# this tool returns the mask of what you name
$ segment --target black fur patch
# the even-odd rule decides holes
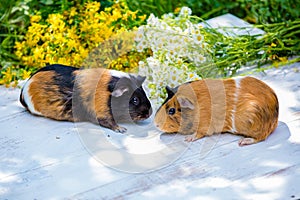
[[[28,109],[28,105],[26,103],[24,99],[23,93],[23,89],[22,87],[19,99],[22,105],[27,109]]]
[[[117,82],[121,79],[120,78],[112,76],[110,82],[108,84],[108,90],[109,92],[113,92],[115,87],[116,87]]]
[[[131,99],[129,103],[129,111],[131,118],[135,120],[138,119],[145,119],[149,117],[152,113],[151,103],[150,102],[147,97],[145,92],[142,87],[141,85],[140,87],[136,89],[133,93],[130,98]],[[138,103],[140,104],[136,105],[133,103],[133,98],[138,98],[140,102]]]
[[[70,74],[70,72],[73,72],[80,69],[78,68],[77,68],[69,66],[57,64],[52,64],[54,65],[49,65],[40,69],[33,74],[32,76],[36,74],[37,73],[44,71],[53,71],[57,73],[62,75],[63,74]]]
[[[43,68],[36,72],[36,73],[45,71],[54,72],[55,76],[53,77],[54,81],[54,84],[58,86],[59,88],[60,99],[56,99],[64,104],[63,105],[63,112],[66,113],[71,113],[72,115],[72,105],[73,91],[75,79],[76,78],[74,74],[75,70],[76,71],[80,69],[74,67],[56,64],[52,65],[50,65]],[[47,90],[52,90],[51,85],[48,86],[44,86],[47,87],[43,89]]]
[[[60,65],[52,65],[50,66],[49,67],[49,71],[53,71],[52,70],[56,73],[56,77],[55,75],[54,80],[55,84],[59,86],[59,91],[61,95],[62,93],[62,100],[64,103],[64,112],[68,112],[72,110],[72,103],[73,91],[75,79],[74,71],[79,70],[78,68],[68,66]]]
[[[160,110],[162,106],[168,102],[176,93],[178,90],[178,88],[181,86],[176,86],[178,87],[173,88],[173,91],[176,92],[172,95],[168,95],[164,102],[162,104],[159,108],[156,113]],[[168,110],[169,107],[166,106],[166,110]]]
[[[110,108],[110,112],[116,122],[123,121],[134,120],[142,120],[149,117],[152,112],[151,108],[151,104],[146,95],[142,87],[137,84],[138,82],[137,78],[133,76],[125,77],[120,77],[122,78],[112,76],[110,81],[107,86],[110,93],[117,89],[122,89],[126,88],[126,92],[124,92],[121,96],[117,97],[110,95],[109,99],[107,103],[108,107]],[[139,101],[138,105],[134,105],[132,98],[137,98]],[[145,78],[139,77],[143,80]]]

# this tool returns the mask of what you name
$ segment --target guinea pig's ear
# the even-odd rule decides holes
[[[134,84],[135,82],[136,86],[140,87],[145,80],[146,78],[146,76],[139,76],[141,75],[136,76],[131,74],[129,74],[130,79]]]
[[[175,88],[172,88],[168,86],[166,86],[166,90],[169,98],[173,97],[176,92]]]
[[[178,98],[177,96],[177,99],[179,103],[181,108],[188,108],[192,110],[194,109],[194,104],[186,97],[179,96]]]
[[[141,76],[139,74],[136,78],[137,82],[137,85],[141,86],[142,85],[146,78],[146,76]]]
[[[123,94],[128,91],[130,90],[126,87],[119,87],[115,88],[113,92],[110,94],[115,97],[119,97],[123,95]]]

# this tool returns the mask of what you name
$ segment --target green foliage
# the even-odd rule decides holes
[[[13,52],[14,43],[25,33],[27,25],[29,24],[29,7],[26,2],[22,1],[1,0],[0,3],[0,60],[0,73],[3,68],[6,68],[14,64],[18,63],[18,59],[16,57]]]
[[[41,13],[43,19],[45,19],[47,18],[49,14],[58,13],[63,13],[64,11],[68,11],[70,8],[75,7],[79,7],[79,5],[83,5],[86,3],[92,1],[90,0],[77,0],[71,1],[65,0],[61,0],[55,1],[57,0],[31,0],[28,4],[33,12],[39,11],[37,12]],[[108,0],[96,0],[96,2],[100,2],[101,6],[101,10],[103,10],[107,7],[108,7],[112,6],[113,2]],[[34,14],[36,13],[31,13]]]
[[[300,39],[299,35],[300,31],[300,19],[297,20],[272,24],[266,24],[257,27],[266,29],[266,34],[261,36],[241,36],[237,37],[225,36],[217,31],[216,29],[208,28],[203,28],[202,33],[206,39],[205,39],[208,44],[209,48],[213,49],[212,54],[213,61],[210,65],[217,66],[222,76],[233,76],[243,66],[251,64],[256,64],[259,69],[263,64],[272,63],[276,68],[281,63],[288,63],[288,58],[294,55],[300,55]],[[300,62],[300,57],[298,57],[291,62]]]
[[[240,16],[251,22],[256,23],[262,24],[269,23],[275,23],[282,22],[290,20],[294,20],[300,17],[300,5],[298,0],[270,0],[266,1],[258,0],[239,0],[239,6],[236,8],[240,9],[239,8],[245,12],[245,16]]]
[[[148,15],[152,13],[157,16],[160,16],[166,13],[173,12],[179,7],[186,6],[193,10],[193,14],[204,19],[206,19],[223,14],[227,13],[231,13],[250,22],[255,23],[273,23],[282,22],[288,20],[292,20],[296,19],[300,17],[300,5],[298,0],[270,0],[266,1],[258,0],[238,0],[234,1],[220,0],[171,0],[162,1],[156,0],[127,0],[129,6],[133,11],[138,9],[143,13]]]

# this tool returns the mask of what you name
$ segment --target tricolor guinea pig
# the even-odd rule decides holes
[[[271,88],[263,82],[253,77],[244,77],[244,78],[217,80],[210,79],[191,82],[183,84],[175,88],[166,87],[168,95],[168,97],[156,113],[154,121],[157,127],[161,130],[167,133],[174,133],[189,134],[185,140],[190,142],[215,133],[230,133],[244,136],[239,142],[240,146],[252,144],[265,140],[274,130],[277,126],[278,122],[278,116],[279,108],[277,96]]]
[[[118,121],[137,121],[146,119],[150,116],[152,111],[151,104],[146,95],[142,87],[145,77],[136,76],[122,72],[102,68],[82,69],[61,65],[49,65],[39,70],[26,82],[21,91],[20,97],[20,101],[25,108],[32,114],[51,118],[56,120],[75,121],[89,121],[118,132],[125,132],[127,129],[118,125]]]

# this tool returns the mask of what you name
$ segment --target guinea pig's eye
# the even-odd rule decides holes
[[[174,115],[176,111],[176,109],[174,108],[170,108],[168,111],[169,116],[170,115]]]
[[[140,101],[138,97],[133,97],[132,99],[132,103],[136,106],[140,104]]]

